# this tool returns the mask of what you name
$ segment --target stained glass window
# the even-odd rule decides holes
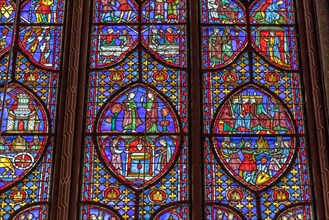
[[[187,97],[188,73],[186,7],[187,2],[180,0],[163,1],[151,0],[138,2],[127,0],[97,0],[92,2],[93,7],[90,38],[86,111],[82,178],[81,209],[81,219],[187,219],[189,215],[188,204],[189,197],[188,184],[188,125],[187,121],[188,109]]]
[[[57,95],[61,72],[61,44],[63,28],[64,6],[64,0],[34,0],[20,1],[0,0],[0,7],[0,110],[0,122],[1,126],[0,145],[0,219],[47,219],[50,196],[52,163],[53,158],[52,154],[54,150],[58,95]]]
[[[303,120],[303,103],[301,75],[294,1],[290,0],[257,0],[253,1],[223,0],[202,0],[202,55],[204,60],[202,72],[203,76],[204,138],[204,154],[205,168],[204,172],[205,194],[204,201],[206,219],[312,219],[311,183],[307,159],[308,146],[304,132],[305,128]]]
[[[64,0],[0,0],[0,219],[47,219],[65,215],[77,207],[77,218],[89,220],[142,219],[171,220],[192,219],[227,220],[315,219],[309,159],[310,143],[305,122],[303,76],[296,12],[296,0],[201,0],[197,1],[177,0],[96,0],[76,1],[65,7]],[[66,51],[62,51],[64,23],[68,23],[67,29],[78,35],[65,39]],[[82,145],[66,146],[64,141],[55,139],[67,134],[66,139],[74,139],[73,143],[83,141]],[[61,145],[66,152],[83,149],[81,154],[60,156],[61,151],[54,148]],[[54,188],[54,174],[68,183]],[[62,118],[64,124],[73,123],[77,128],[60,128]],[[64,22],[64,10],[67,6],[71,21]],[[68,157],[80,162],[81,168],[71,162],[65,163]],[[71,112],[76,103],[85,108]],[[67,209],[57,215],[56,205]],[[82,13],[90,15],[81,20],[81,11],[90,8]],[[66,116],[58,112],[66,109],[70,111]],[[197,211],[204,217],[194,218]],[[55,192],[66,191],[59,197]],[[70,65],[63,68],[63,60]],[[86,81],[80,85],[73,85],[79,81]],[[81,33],[81,23],[86,33]],[[80,122],[84,129],[80,133]],[[83,58],[87,53],[87,63]],[[89,44],[84,48],[85,40]],[[79,174],[80,182],[76,183]]]

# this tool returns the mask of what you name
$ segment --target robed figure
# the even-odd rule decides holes
[[[112,156],[111,161],[115,169],[121,174],[123,173],[122,161],[122,157],[121,155],[123,152],[123,150],[119,149],[120,144],[118,139],[114,139],[110,147],[111,152]]]
[[[251,123],[250,125],[252,130],[260,131],[260,133],[262,133],[270,130],[270,125],[271,121],[270,120],[270,116],[264,106],[262,102],[263,102],[263,98],[261,97],[256,97],[251,99],[253,100],[252,102],[251,111],[252,115],[251,119]]]
[[[102,10],[101,21],[106,22],[112,22],[118,20],[115,17],[114,10],[113,6],[115,6],[116,2],[115,0],[101,0],[102,8]]]
[[[153,174],[153,159],[152,148],[150,142],[145,138],[140,137],[136,137],[131,141],[127,147],[128,147],[128,155],[127,172],[127,176],[135,177],[152,176]]]
[[[288,131],[289,129],[289,125],[288,125],[286,113],[282,104],[280,104],[278,100],[274,98],[270,99],[275,106],[272,110],[274,114],[273,116],[272,123],[272,129],[279,132],[282,131]]]
[[[209,37],[209,51],[210,59],[213,64],[212,67],[214,67],[214,66],[222,61],[222,40],[219,34],[219,30],[218,28],[214,28],[213,32]]]
[[[143,103],[144,97],[141,98],[141,101],[143,104],[143,106],[146,110],[146,120],[145,118],[146,126],[146,131],[149,132],[159,132],[157,122],[158,124],[159,119],[158,114],[158,103],[156,99],[155,95],[153,92],[149,91],[147,94],[146,103]]]
[[[131,130],[132,132],[136,132],[136,129],[140,124],[141,126],[142,122],[139,116],[137,107],[138,108],[137,104],[134,99],[134,98],[136,94],[132,92],[127,95],[129,97],[123,101],[123,105],[124,115],[122,127],[123,127],[124,132],[128,130]]]

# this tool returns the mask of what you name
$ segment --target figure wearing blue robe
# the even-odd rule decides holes
[[[280,49],[279,50],[280,44],[280,40],[278,36],[275,36],[274,39],[273,45],[269,45],[272,46],[273,50],[273,54],[275,58],[276,57],[281,60]]]
[[[282,147],[282,153],[281,162],[282,164],[286,163],[287,160],[289,155],[290,155],[291,145],[290,147],[290,142],[288,141],[284,141],[283,144],[284,145],[280,147]]]
[[[239,104],[238,103],[234,109],[235,122],[235,126],[236,132],[239,127],[244,127],[244,122],[243,118],[241,114],[241,105]]]
[[[234,111],[235,119],[236,119],[235,124],[235,129],[239,129],[237,128],[242,127],[248,130],[250,129],[251,121],[252,114],[251,116],[250,112],[243,112],[243,110],[241,104],[240,104],[239,104],[235,107]],[[242,104],[242,105],[246,104],[244,103]]]
[[[2,137],[0,137],[0,152],[3,151],[9,151],[9,147],[6,141],[6,138]]]
[[[271,24],[281,23],[285,23],[284,20],[284,19],[278,12],[281,10],[279,6],[283,2],[279,1],[275,3],[272,3],[270,6],[266,8],[265,13],[265,21]]]
[[[276,36],[274,32],[270,32],[270,36],[268,38],[264,38],[264,39],[267,43],[267,47],[268,49],[267,53],[273,61],[274,61],[279,64],[284,65],[285,65],[286,57],[281,58],[280,43],[281,45],[280,38],[277,36]],[[286,48],[286,45],[284,45],[284,48]]]
[[[166,141],[161,140],[160,143],[162,146],[157,149],[161,149],[161,151],[154,156],[157,157],[158,157],[157,168],[157,170],[161,172],[166,166],[169,162],[172,156],[172,151],[170,146],[168,145],[167,145]]]

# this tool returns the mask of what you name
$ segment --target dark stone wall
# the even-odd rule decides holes
[[[319,56],[321,60],[322,66],[321,66],[324,84],[325,90],[326,92],[325,97],[327,105],[327,114],[329,117],[329,1],[327,0],[313,0],[315,3],[316,12],[317,16],[318,35],[319,41],[319,46],[320,50],[319,52]]]

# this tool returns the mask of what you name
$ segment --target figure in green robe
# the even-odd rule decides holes
[[[213,64],[212,67],[213,67],[222,61],[222,40],[219,34],[219,30],[218,28],[214,28],[213,32],[209,37],[209,51],[210,59]]]
[[[232,42],[233,38],[230,32],[231,32],[231,29],[229,28],[225,28],[222,37],[222,54],[223,60],[227,60],[231,58],[233,55],[233,51]]]
[[[143,106],[146,110],[146,120],[145,118],[146,126],[146,131],[148,132],[155,133],[159,132],[158,128],[158,124],[157,126],[159,120],[158,113],[158,103],[153,92],[149,91],[147,94],[146,103],[143,103],[144,101],[144,97],[141,98],[141,101],[143,104]]]
[[[170,19],[177,20],[178,18],[178,12],[177,7],[179,3],[179,0],[167,0],[168,6],[168,17],[167,15],[168,19]]]
[[[132,132],[136,132],[136,128],[140,125],[142,124],[142,122],[138,114],[138,107],[134,99],[136,94],[132,92],[127,95],[128,97],[128,98],[124,100],[123,106],[124,114],[123,122],[122,126],[124,131],[122,132],[126,132],[127,130],[131,130]]]
[[[221,23],[232,22],[236,22],[238,19],[238,13],[239,9],[237,5],[231,2],[228,1],[230,0],[219,0],[219,8],[218,10],[219,16],[220,21],[221,19]]]

